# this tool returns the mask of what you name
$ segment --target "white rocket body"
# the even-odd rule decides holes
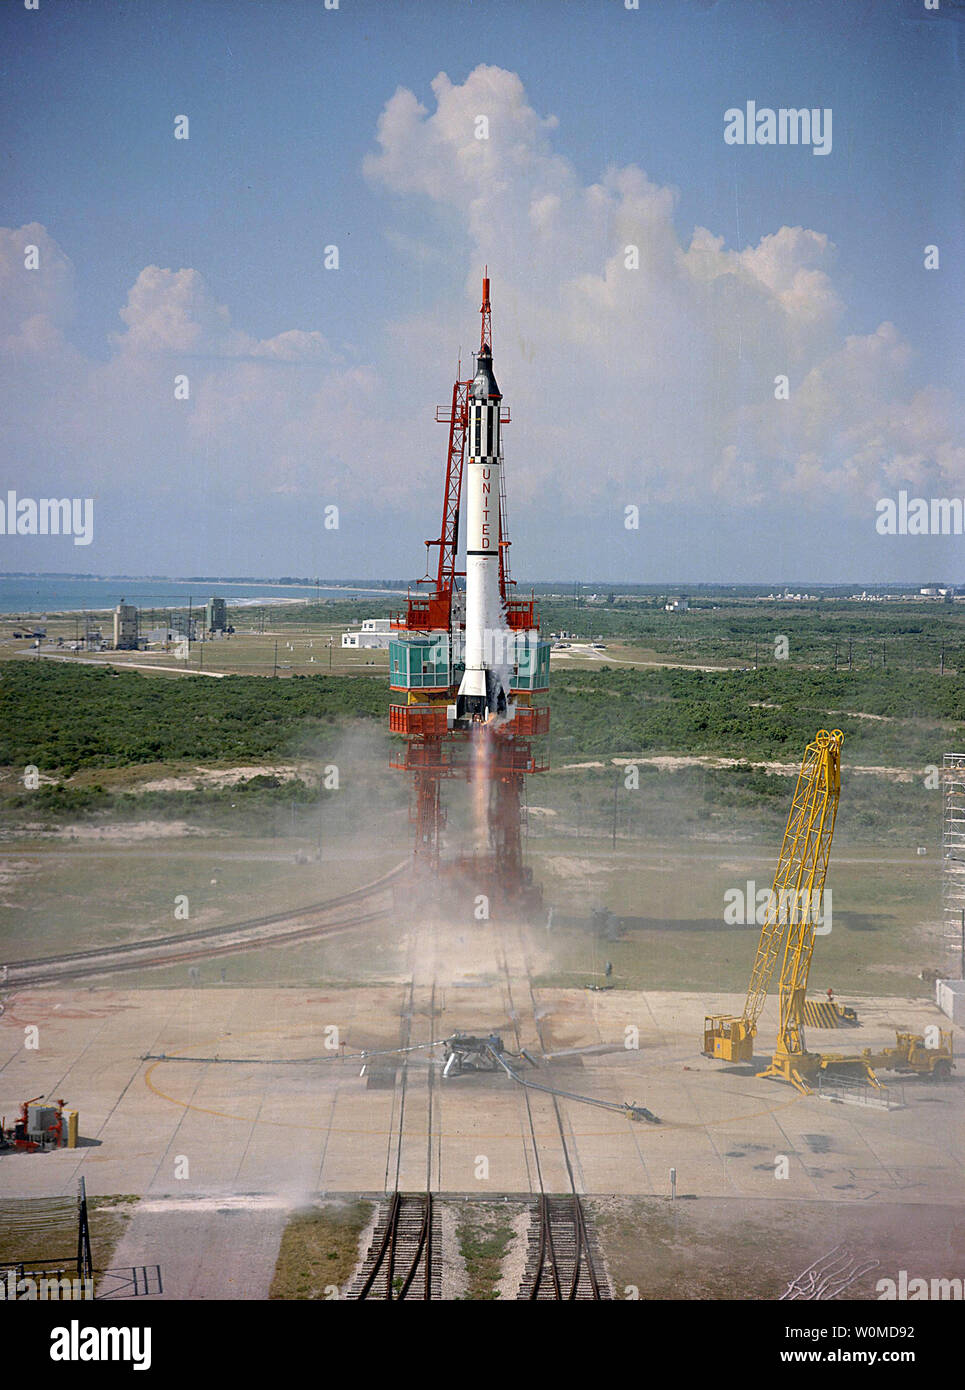
[[[492,372],[492,355],[487,345],[482,346],[477,362],[477,372],[469,390],[466,473],[463,481],[466,497],[466,565],[465,672],[457,695],[456,718],[461,722],[483,721],[506,712],[513,661],[512,634],[507,629],[499,582],[499,527],[501,447],[500,442],[500,393]]]

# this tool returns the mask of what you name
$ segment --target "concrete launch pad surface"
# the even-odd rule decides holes
[[[0,1155],[0,1192],[21,1197],[68,1194],[83,1173],[89,1193],[191,1199],[270,1196],[293,1208],[318,1192],[379,1193],[397,1182],[402,1189],[432,1189],[480,1196],[536,1191],[534,1133],[546,1190],[564,1190],[568,1183],[553,1100],[498,1073],[441,1078],[440,1050],[371,1058],[364,1077],[358,1059],[325,1049],[333,1026],[348,1054],[397,1046],[404,1031],[410,986],[399,984],[345,990],[247,989],[124,990],[82,987],[24,993],[10,998],[0,1022],[0,1109],[10,1118],[28,1096],[61,1096],[80,1112],[82,1147],[44,1155]],[[523,1042],[541,1061],[528,1075],[567,1092],[647,1106],[663,1123],[632,1123],[621,1114],[564,1099],[559,1102],[577,1186],[588,1194],[664,1195],[674,1166],[680,1196],[876,1203],[965,1203],[965,1067],[946,1082],[883,1075],[900,1107],[888,1110],[831,1102],[702,1058],[698,1047],[705,1012],[740,1010],[743,998],[676,993],[515,988],[512,1004],[496,972],[454,977],[434,988],[415,988],[411,1002],[411,1042],[494,1029],[514,1048],[513,1010]],[[894,1044],[894,1030],[947,1022],[923,1000],[855,999],[862,1026],[857,1030],[807,1031],[811,1049],[848,1052]],[[772,1005],[762,1019],[760,1061],[777,1025]],[[23,1046],[29,1025],[39,1027],[39,1048]]]

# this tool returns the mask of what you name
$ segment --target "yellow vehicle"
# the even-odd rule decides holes
[[[954,1066],[951,1030],[936,1030],[936,1042],[930,1046],[924,1036],[907,1032],[896,1032],[896,1047],[875,1051],[867,1047],[857,1054],[811,1053],[806,1050],[802,1033],[798,1032],[798,1050],[794,1052],[787,1042],[781,1045],[781,1037],[787,1037],[783,1030],[772,1063],[758,1076],[788,1081],[804,1094],[808,1094],[819,1072],[860,1071],[875,1088],[882,1089],[875,1072],[886,1070],[945,1079],[949,1077]]]
[[[937,1079],[947,1079],[954,1068],[952,1030],[936,1029],[933,1045],[924,1036],[902,1031],[896,1033],[896,1046],[874,1053],[868,1048],[860,1054],[876,1069],[931,1076]]]
[[[801,975],[802,951],[808,939],[813,950],[814,917],[822,898],[840,790],[840,755],[843,733],[821,730],[806,748],[786,826],[782,846],[742,1014],[738,1016],[714,1015],[705,1017],[703,1050],[706,1055],[725,1061],[748,1062],[752,1060],[758,1020],[763,1007],[776,960],[783,945],[788,962],[787,943],[792,935],[795,943],[791,957],[798,960],[797,978]],[[782,1020],[791,997],[803,1001],[807,977],[806,967],[799,982],[785,986],[782,979]],[[790,1021],[794,1010],[787,1009],[787,1016]]]

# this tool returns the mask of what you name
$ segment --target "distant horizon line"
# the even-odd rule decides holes
[[[912,590],[929,587],[959,589],[959,584],[932,578],[905,581],[844,579],[835,581],[799,580],[680,580],[635,581],[627,579],[571,579],[553,577],[545,579],[535,578],[518,582],[516,587],[519,592],[529,584],[565,588],[594,589],[661,590],[669,588],[694,591],[720,589],[804,589],[825,590],[846,588]],[[398,590],[399,586],[414,587],[427,583],[426,579],[385,578],[373,579],[292,576],[222,575],[111,574],[68,571],[0,571],[0,579],[66,579],[111,582],[121,581],[214,584],[256,584],[277,587],[314,588],[372,589],[376,591]]]

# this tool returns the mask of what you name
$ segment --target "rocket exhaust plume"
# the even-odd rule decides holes
[[[471,730],[472,765],[471,770],[472,805],[474,841],[473,850],[474,854],[485,854],[489,848],[489,828],[491,757],[492,752],[490,728],[487,723],[476,723]]]

